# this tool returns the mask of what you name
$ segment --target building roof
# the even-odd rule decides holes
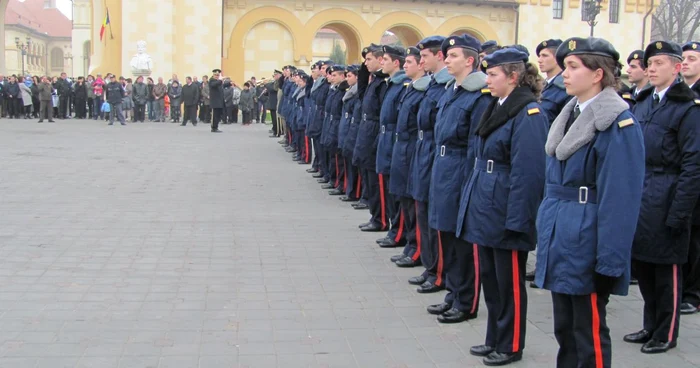
[[[44,34],[50,37],[71,37],[72,29],[72,21],[65,16],[61,11],[55,8],[44,8],[44,0],[10,0],[7,7],[5,18],[6,25],[20,25],[31,29],[39,33]]]

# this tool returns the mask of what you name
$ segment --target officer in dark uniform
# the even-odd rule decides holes
[[[418,135],[415,150],[409,168],[408,190],[416,205],[416,237],[421,249],[420,257],[425,270],[421,275],[410,278],[408,283],[420,286],[416,289],[420,293],[431,293],[439,291],[445,288],[444,260],[442,246],[438,240],[438,232],[429,226],[428,218],[430,181],[435,152],[435,145],[433,132],[438,111],[438,103],[446,91],[446,85],[453,80],[444,63],[444,56],[441,47],[446,37],[440,36],[431,36],[422,40],[417,46],[421,51],[421,59],[427,72],[431,73],[429,85],[420,103],[417,118]],[[401,259],[397,256],[394,261]]]
[[[371,232],[388,231],[390,224],[385,201],[381,201],[380,181],[376,171],[377,141],[380,130],[379,117],[381,108],[388,85],[385,79],[389,77],[381,71],[381,62],[384,52],[381,45],[372,44],[363,50],[365,61],[359,70],[358,83],[358,89],[362,103],[362,112],[358,135],[353,153],[353,164],[359,167],[361,175],[364,180],[363,186],[366,192],[367,200],[371,216],[370,221],[359,226],[362,231]],[[359,204],[354,208],[363,208]]]
[[[461,195],[457,235],[468,243],[479,244],[479,267],[488,314],[485,344],[472,347],[469,353],[484,357],[485,365],[502,365],[521,360],[525,342],[527,314],[527,294],[525,288],[525,268],[529,251],[534,250],[536,242],[535,216],[543,195],[545,160],[544,147],[550,122],[537,102],[543,84],[537,69],[529,63],[527,54],[514,48],[507,47],[485,57],[480,68],[488,75],[487,82],[492,95],[499,98],[493,100],[480,120],[472,147],[475,156],[474,170]]]
[[[399,208],[404,224],[406,244],[401,254],[393,257],[397,266],[402,267],[413,267],[420,264],[421,249],[417,240],[416,223],[416,206],[415,202],[408,192],[409,166],[415,149],[418,136],[417,115],[421,101],[430,83],[430,77],[426,76],[421,61],[420,50],[415,47],[408,47],[406,51],[404,70],[407,76],[411,81],[402,94],[398,103],[398,112],[396,130],[390,169],[389,190],[390,195],[399,201]]]
[[[444,323],[456,323],[475,318],[478,310],[480,289],[477,246],[466,242],[456,236],[460,194],[473,168],[473,154],[471,150],[476,126],[492,98],[486,84],[486,75],[478,69],[481,46],[477,39],[467,34],[460,36],[450,36],[441,44],[448,72],[454,76],[455,81],[447,85],[445,94],[439,102],[434,133],[436,147],[429,193],[429,225],[438,232],[438,239],[443,250],[446,267],[446,287],[448,291],[443,303],[429,306],[427,311],[438,316],[438,321]]]
[[[557,63],[565,69],[563,76],[567,83],[567,92],[575,97],[563,108],[551,127],[545,147],[546,155],[545,194],[536,220],[538,241],[536,284],[552,292],[555,336],[560,346],[557,361],[557,367],[610,367],[612,349],[609,329],[606,322],[606,308],[610,294],[626,295],[629,287],[631,246],[635,231],[642,193],[644,169],[644,147],[640,125],[616,91],[619,54],[608,41],[597,38],[572,38],[563,42],[556,52]]]
[[[290,124],[293,128],[293,133],[292,133],[297,151],[294,155],[294,161],[305,162],[307,155],[306,146],[304,140],[305,135],[304,134],[305,127],[304,118],[304,109],[307,86],[307,79],[310,78],[303,70],[297,69],[293,77],[297,87],[293,93],[292,106],[288,114],[294,118]]]
[[[380,127],[377,144],[376,169],[379,179],[380,201],[384,202],[391,225],[387,236],[376,241],[382,247],[390,247],[403,246],[405,241],[405,222],[404,213],[399,210],[400,205],[398,199],[389,194],[390,175],[393,149],[398,112],[398,105],[410,82],[403,69],[403,65],[405,61],[405,49],[399,46],[383,46],[384,55],[382,63],[382,72],[388,75],[386,92],[382,104],[379,117]]]
[[[223,115],[223,110],[225,106],[224,100],[223,85],[221,78],[221,69],[214,69],[212,78],[208,82],[210,93],[210,106],[213,112],[213,119],[211,127],[211,132],[216,133],[222,132],[218,127]]]
[[[688,260],[683,269],[683,289],[681,309],[681,314],[692,314],[697,313],[700,307],[700,204],[697,204],[693,214],[691,230]],[[681,71],[684,81],[691,89],[695,94],[696,99],[700,99],[700,56],[700,42],[696,41],[692,41],[685,44],[682,49],[683,53],[683,59]]]
[[[318,61],[312,65],[311,70],[312,85],[309,93],[307,96],[308,99],[307,104],[308,115],[306,119],[306,125],[305,136],[308,141],[311,149],[308,152],[311,159],[312,156],[311,167],[305,171],[312,174],[319,173],[319,164],[317,154],[316,156],[314,145],[319,143],[318,142],[314,142],[312,132],[317,107],[315,100],[318,88],[325,79],[321,79],[321,75],[320,70],[322,62]]]
[[[538,64],[540,71],[546,74],[544,88],[541,93],[540,100],[540,104],[549,121],[550,125],[558,115],[561,110],[571,98],[566,92],[562,75],[562,69],[557,62],[555,55],[558,47],[563,42],[559,39],[548,39],[539,43],[536,48],[536,54],[538,58]],[[535,276],[535,269],[530,272],[526,273],[526,280],[533,281]],[[529,286],[536,288],[536,284],[532,281]]]
[[[342,99],[349,86],[345,80],[345,73],[346,67],[343,65],[333,65],[328,70],[329,74],[328,77],[331,83],[331,90],[327,98],[326,103],[328,116],[327,116],[322,135],[322,141],[328,156],[328,170],[330,173],[330,182],[322,187],[325,189],[332,189],[328,194],[335,195],[339,195],[343,193],[339,188],[344,180],[344,171],[342,158],[339,154],[337,148],[337,135],[343,108]]]
[[[312,140],[314,153],[314,164],[319,171],[312,174],[314,178],[318,178],[318,182],[324,182],[323,178],[326,173],[325,160],[322,147],[320,141],[323,127],[325,103],[328,92],[330,88],[330,84],[327,80],[326,75],[326,71],[330,63],[325,62],[321,62],[317,70],[317,77],[312,87],[311,96],[315,108],[312,119],[310,118],[306,133]]]
[[[627,59],[628,68],[627,69],[628,79],[632,86],[627,90],[621,90],[621,97],[627,102],[631,109],[636,103],[636,99],[639,93],[644,89],[653,88],[649,83],[649,80],[646,74],[646,67],[644,64],[644,50],[636,50],[631,52]]]
[[[343,184],[343,191],[345,195],[339,199],[345,202],[354,202],[358,201],[361,195],[361,182],[358,170],[356,166],[352,165],[352,151],[356,143],[358,123],[355,120],[356,110],[359,110],[360,103],[357,84],[358,65],[352,65],[347,67],[346,78],[349,88],[343,97],[343,106],[340,126],[338,132],[338,148],[343,158],[345,174],[344,173],[345,180]]]
[[[700,138],[700,104],[696,102],[694,94],[685,83],[678,81],[678,74],[682,58],[682,51],[679,45],[663,41],[650,43],[645,50],[644,60],[653,89],[643,90],[637,97],[637,102],[632,111],[641,124],[644,135],[646,154],[646,173],[640,214],[633,245],[632,257],[641,292],[644,299],[644,318],[642,330],[625,336],[623,340],[633,343],[643,343],[642,353],[661,353],[676,346],[678,335],[682,279],[681,265],[687,261],[688,254],[691,219],[700,191]]]
[[[293,129],[290,124],[293,117],[291,115],[294,97],[293,96],[294,92],[297,87],[292,76],[296,74],[296,67],[289,65],[284,67],[283,71],[284,73],[284,81],[282,85],[283,93],[279,108],[279,113],[284,121],[284,127],[286,142],[286,151],[293,154],[297,152],[297,148],[293,144],[294,140],[292,136],[293,132]]]
[[[492,40],[488,40],[481,44],[481,51],[479,54],[479,58],[482,59],[487,55],[488,55],[500,49],[500,47],[497,42],[498,41]]]

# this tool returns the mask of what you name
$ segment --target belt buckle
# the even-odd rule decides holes
[[[397,131],[395,134],[395,142],[398,142],[399,138],[399,134]]]
[[[440,156],[445,156],[446,149],[445,145],[442,145],[440,148]]]
[[[586,204],[588,200],[588,194],[589,188],[584,186],[580,186],[582,187],[579,187],[578,197],[578,202],[581,204]]]
[[[486,172],[490,174],[491,173],[493,173],[494,163],[494,161],[492,160],[487,160],[486,165]]]
[[[363,113],[363,120],[367,120],[367,114],[365,113]]]
[[[423,140],[423,130],[419,130],[418,135],[419,140]]]
[[[385,128],[386,128],[383,124],[381,127],[381,133],[384,134],[386,130]]]

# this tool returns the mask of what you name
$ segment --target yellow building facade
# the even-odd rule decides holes
[[[319,30],[330,29],[342,36],[349,63],[361,60],[361,47],[372,42],[378,43],[386,31],[394,33],[404,45],[415,44],[422,38],[433,34],[448,35],[467,32],[482,41],[493,39],[502,44],[520,43],[531,49],[533,61],[536,44],[545,39],[589,35],[589,25],[581,19],[582,2],[578,0],[456,0],[437,3],[423,0],[373,1],[349,0],[345,2],[269,0],[74,0],[74,28],[73,38],[74,74],[81,75],[83,71],[131,75],[129,62],[136,53],[136,42],[142,40],[147,41],[147,53],[152,57],[153,71],[152,76],[167,79],[175,72],[178,76],[211,74],[211,69],[219,67],[236,81],[242,81],[254,75],[259,78],[269,76],[272,70],[288,64],[307,69],[317,59],[318,49],[327,47],[314,41]],[[594,35],[612,41],[623,56],[649,41],[651,16],[643,23],[651,0],[604,0]],[[99,31],[108,7],[112,29],[107,29],[105,39],[99,40]],[[610,21],[610,8],[618,9],[617,23]],[[562,9],[560,17],[555,16],[554,7]]]

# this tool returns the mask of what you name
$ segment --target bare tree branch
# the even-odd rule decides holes
[[[700,1],[694,0],[663,0],[652,17],[652,37],[655,39],[660,39],[682,43],[692,40],[694,34],[700,27]]]

